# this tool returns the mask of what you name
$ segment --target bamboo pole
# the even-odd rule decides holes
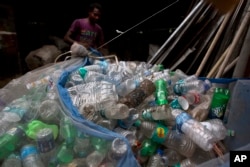
[[[229,49],[230,45],[229,45],[227,49],[224,51],[222,55],[213,67],[210,71],[207,76],[207,78],[210,78],[216,75],[217,70],[218,72],[219,67],[221,64],[227,53]]]
[[[231,68],[235,66],[239,58],[239,56],[235,58],[231,63],[227,65],[223,72],[223,74],[226,74]]]
[[[238,30],[236,33],[235,37],[234,37],[228,52],[224,60],[221,65],[217,74],[215,78],[220,78],[223,73],[224,69],[226,66],[228,62],[230,57],[232,54],[234,49],[236,48],[237,44],[241,37],[246,27],[247,28],[249,27],[247,26],[249,22],[250,14],[250,6],[249,6],[246,13]]]
[[[215,37],[210,46],[200,65],[197,70],[195,75],[198,76],[199,76],[205,65],[215,46],[216,46],[216,44],[220,37],[226,27],[227,24],[230,19],[232,12],[231,10],[230,12],[229,12],[226,14],[224,19],[220,27],[219,28],[218,32],[217,32]]]

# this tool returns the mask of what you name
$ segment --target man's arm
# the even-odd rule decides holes
[[[64,41],[70,44],[74,44],[72,43],[77,42],[71,38],[72,32],[69,30],[68,30],[64,37]]]

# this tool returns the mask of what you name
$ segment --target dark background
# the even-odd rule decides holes
[[[149,44],[161,45],[181,22],[191,9],[192,6],[195,1],[179,0],[180,1],[168,0],[146,1],[139,2],[129,0],[111,1],[103,0],[65,1],[52,0],[50,1],[28,1],[28,2],[13,0],[1,0],[0,4],[5,4],[11,6],[14,11],[14,20],[17,37],[18,47],[21,64],[21,73],[24,73],[28,71],[24,60],[30,51],[40,48],[43,45],[49,43],[48,36],[56,36],[62,39],[74,19],[87,16],[87,8],[90,3],[95,2],[99,2],[103,7],[103,14],[99,23],[103,28],[105,35],[105,40],[109,41],[108,46],[111,53],[116,53],[121,60],[134,60],[145,61],[148,56]],[[119,34],[115,30],[125,31],[127,32],[117,38],[116,38]],[[167,8],[170,4],[171,6]]]

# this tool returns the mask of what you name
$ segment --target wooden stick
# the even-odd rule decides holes
[[[224,51],[222,55],[213,67],[210,71],[207,76],[207,78],[211,78],[211,77],[215,76],[216,72],[218,71],[219,67],[221,64],[227,53],[229,49],[230,45],[229,45],[225,51]]]
[[[207,62],[207,60],[212,52],[216,44],[219,39],[219,38],[223,32],[226,27],[227,24],[230,19],[232,13],[231,11],[227,13],[217,33],[216,34],[216,35],[209,48],[201,63],[197,70],[195,75],[198,76],[199,76],[201,72],[204,67],[206,62]]]
[[[223,72],[223,74],[227,73],[231,68],[235,66],[239,58],[239,56],[237,57],[229,64],[227,66]]]
[[[231,47],[230,47],[228,52],[224,60],[221,65],[217,74],[215,78],[220,78],[223,73],[224,69],[226,66],[230,57],[232,54],[234,49],[236,48],[237,44],[241,37],[246,27],[247,28],[249,27],[247,26],[249,22],[250,14],[250,6],[249,6],[240,26],[231,44]]]

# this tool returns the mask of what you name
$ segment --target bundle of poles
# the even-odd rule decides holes
[[[230,0],[225,2],[225,7],[217,6],[218,4],[210,2],[214,0],[201,0],[196,2],[194,6],[182,22],[153,56],[148,60],[147,64],[162,64],[166,67],[172,70],[176,69],[180,69],[189,74],[194,74],[199,77],[199,76],[211,78],[232,77],[243,77],[246,68],[250,53],[248,44],[250,35],[249,29],[250,13],[249,0]]]

